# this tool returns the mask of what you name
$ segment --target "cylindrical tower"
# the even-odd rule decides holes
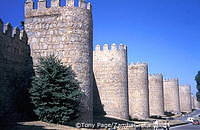
[[[149,98],[148,81],[148,65],[145,63],[135,63],[137,64],[132,64],[128,66],[128,83],[129,101],[129,114],[132,119],[136,118],[139,119],[144,119],[149,117]]]
[[[112,44],[110,49],[107,43],[103,46],[103,50],[102,50],[100,45],[97,45],[95,50],[93,53],[93,61],[94,72],[96,83],[99,93],[100,97],[104,110],[105,111],[107,115],[113,116],[121,118],[128,119],[128,83],[127,62],[127,51],[126,46],[121,44],[118,47],[116,44]]]
[[[192,110],[191,95],[191,87],[187,85],[183,85],[185,86],[180,86],[179,89],[180,105],[180,108],[181,112],[191,112]]]
[[[179,86],[178,79],[167,79],[169,80],[164,80],[163,84],[164,90],[164,106],[165,112],[181,113],[180,112],[180,108],[179,93]]]
[[[191,97],[192,109],[195,109],[194,100],[194,96],[192,94]]]
[[[77,76],[77,78],[81,84],[82,91],[84,92],[84,96],[82,98],[80,110],[81,110],[81,120],[85,122],[91,121],[93,113],[92,106],[92,82],[93,80],[92,75],[93,69],[92,62],[92,58],[93,26],[91,4],[87,3],[83,0],[79,0],[79,4],[78,7],[75,7],[74,0],[68,0],[66,6],[59,6],[60,0],[51,0],[51,7],[47,8],[46,5],[47,0],[40,0],[36,3],[38,4],[37,9],[33,9],[34,2],[31,0],[27,0],[25,3],[25,29],[27,33],[29,38],[28,42],[31,48],[31,54],[33,58],[34,65],[37,64],[38,57],[42,56],[46,56],[54,54],[66,65],[71,65]]]
[[[155,74],[153,75],[149,75],[149,107],[150,115],[153,116],[160,116],[164,115],[164,101],[163,84],[163,75],[161,74]]]
[[[194,96],[194,108],[196,109],[200,109],[200,102],[198,102],[196,96]]]

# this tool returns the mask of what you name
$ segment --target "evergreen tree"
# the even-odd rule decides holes
[[[200,71],[199,71],[195,78],[197,84],[197,88],[198,92],[196,93],[197,99],[199,102],[200,100]]]
[[[39,59],[39,63],[37,67],[36,68],[36,76],[33,77],[32,86],[29,92],[31,96],[32,102],[35,106],[34,111],[36,115],[38,115],[39,119],[46,122],[63,124],[67,121],[72,120],[78,117],[79,115],[78,107],[80,103],[80,100],[82,93],[79,86],[79,82],[75,79],[75,73],[73,72],[71,67],[64,66],[59,59],[54,56],[48,56],[50,57],[41,58]]]

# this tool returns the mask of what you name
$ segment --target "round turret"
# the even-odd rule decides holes
[[[192,110],[195,109],[194,101],[194,97],[195,96],[191,95],[191,100],[192,106]]]
[[[179,86],[178,79],[166,79],[168,80],[164,80],[163,84],[164,90],[164,104],[165,112],[181,113],[180,112],[180,108],[179,93]]]
[[[194,99],[194,109],[200,109],[200,102],[198,102],[196,97],[195,95],[193,101]]]
[[[153,116],[160,116],[164,115],[164,101],[163,84],[163,78],[162,74],[155,74],[153,75],[149,75],[149,105],[150,115]]]
[[[92,74],[93,70],[92,63],[93,25],[92,18],[91,4],[87,3],[83,0],[79,0],[78,8],[76,7],[73,0],[68,0],[66,6],[59,6],[60,0],[52,0],[49,8],[46,7],[46,0],[40,0],[36,3],[38,4],[37,9],[33,9],[34,2],[31,0],[27,0],[25,4],[25,29],[28,35],[28,44],[30,44],[31,49],[31,53],[33,60],[34,65],[37,64],[38,57],[42,56],[46,56],[54,54],[66,65],[71,65],[73,70],[74,70],[80,83],[81,88],[85,95],[82,98],[80,110],[81,114],[80,120],[86,122],[91,122],[93,113],[92,102],[92,89],[93,81]]]
[[[128,119],[128,84],[127,63],[127,50],[125,45],[120,44],[119,46],[113,43],[110,47],[108,44],[104,44],[102,48],[100,45],[97,45],[94,52],[93,53],[93,61],[94,73],[96,81],[96,83],[99,93],[102,104],[104,110],[107,115],[113,116],[125,119]]]
[[[141,119],[145,119],[149,117],[149,98],[148,81],[148,65],[145,63],[136,63],[128,66],[128,82],[129,88],[128,86],[129,98],[129,114],[132,119],[136,118]]]
[[[188,85],[183,85],[185,86],[180,86],[179,89],[180,103],[180,108],[181,112],[191,112],[192,110],[191,95],[191,87]]]

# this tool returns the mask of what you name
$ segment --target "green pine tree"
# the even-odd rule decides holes
[[[78,117],[79,115],[78,107],[80,103],[80,100],[82,93],[79,86],[79,82],[75,79],[75,73],[73,72],[71,67],[64,66],[59,59],[54,56],[48,56],[50,57],[41,58],[39,59],[39,63],[35,70],[37,75],[33,77],[32,86],[29,92],[31,96],[32,102],[33,103],[35,107],[34,111],[36,115],[38,115],[39,119],[46,122],[62,124],[70,120],[72,120]]]

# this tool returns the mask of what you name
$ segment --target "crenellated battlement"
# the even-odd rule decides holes
[[[178,82],[178,78],[167,78],[169,79],[164,79],[164,82],[174,82],[172,81]]]
[[[0,18],[0,34],[3,33],[3,22]]]
[[[12,37],[16,38],[20,38],[20,29],[18,27],[14,27],[12,33]]]
[[[21,30],[17,27],[12,28],[14,27],[9,23],[4,24],[2,20],[0,18],[0,34],[7,35],[5,36],[11,37],[15,39],[18,39],[23,41],[27,41],[28,39],[27,35],[24,30],[19,31]]]
[[[20,33],[20,40],[25,41],[29,40],[28,39],[27,32],[26,34],[25,30],[21,30]]]
[[[59,7],[60,5],[60,0],[51,0],[51,7]]]
[[[186,91],[190,92],[191,86],[189,85],[180,85],[180,89],[182,89]]]
[[[137,62],[135,63],[131,63],[130,62],[129,67],[137,67],[135,66],[140,67],[147,67],[148,65],[148,63],[141,62]]]
[[[163,78],[163,75],[160,73],[156,74],[149,74],[149,77],[152,78]]]
[[[11,24],[10,23],[6,23],[5,25],[4,23],[3,29],[3,33],[8,36],[12,36],[13,28]]]
[[[127,46],[123,44],[118,44],[118,45],[114,43],[112,45],[106,44],[102,45],[102,46],[98,44],[96,45],[95,50],[96,51],[126,51],[127,50]]]
[[[63,8],[61,9],[70,8],[77,8],[89,10],[89,11],[92,10],[92,6],[90,2],[86,2],[85,0],[77,0],[78,2],[78,6],[75,5],[75,0],[66,0],[66,4],[65,6],[61,6],[60,4],[60,0],[51,0],[50,7],[47,7],[47,0],[39,0],[36,2],[35,2],[32,0],[26,0],[25,5],[25,16],[28,17],[35,16],[37,13],[37,11],[42,12],[45,14],[48,12],[53,13],[58,11],[62,11],[59,9]],[[37,6],[37,8],[34,8],[35,3]]]

